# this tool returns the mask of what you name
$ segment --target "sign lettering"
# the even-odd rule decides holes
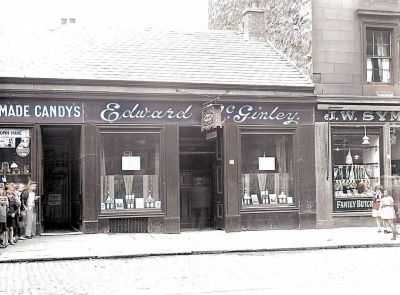
[[[5,123],[82,123],[89,122],[113,124],[140,123],[144,124],[151,123],[174,123],[191,125],[203,122],[211,119],[211,113],[202,117],[202,102],[160,101],[148,100],[144,101],[114,100],[100,100],[50,101],[42,99],[36,100],[12,100],[0,99],[0,120]],[[225,123],[295,126],[299,124],[313,124],[313,105],[298,105],[294,107],[288,104],[254,103],[226,103],[213,106],[213,114],[217,114],[217,125]],[[400,120],[400,113],[379,115]],[[345,120],[350,120],[351,114],[343,114]]]
[[[365,211],[372,210],[372,206],[373,202],[371,199],[336,199],[335,202],[335,211]]]
[[[324,112],[317,112],[316,121],[344,122],[400,122],[400,111],[338,111],[334,111]]]

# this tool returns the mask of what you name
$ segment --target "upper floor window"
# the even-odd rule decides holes
[[[367,82],[391,83],[391,73],[392,69],[391,52],[391,42],[392,36],[391,31],[387,30],[371,29],[367,28],[366,32],[367,54]]]

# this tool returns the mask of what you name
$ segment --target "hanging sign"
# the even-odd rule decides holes
[[[220,127],[222,127],[221,110],[221,105],[219,104],[209,104],[205,106],[204,105],[202,111],[201,126],[201,130],[203,131],[213,129]]]
[[[30,152],[29,143],[30,145],[30,138],[28,137],[24,137],[26,138],[22,138],[20,144],[17,146],[16,151],[17,155],[21,157],[26,157]]]
[[[217,130],[215,129],[209,129],[211,130],[207,130],[206,133],[206,140],[217,138]]]

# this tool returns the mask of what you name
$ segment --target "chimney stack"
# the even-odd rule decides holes
[[[243,12],[243,19],[242,17],[243,26],[244,38],[249,41],[265,41],[265,30],[264,13],[264,9],[260,8],[260,0],[250,0],[250,7],[246,8]]]

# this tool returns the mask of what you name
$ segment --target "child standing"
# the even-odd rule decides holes
[[[383,196],[380,203],[380,213],[381,217],[390,227],[392,231],[393,237],[392,235],[392,240],[396,240],[396,229],[393,220],[395,218],[394,201],[392,197],[388,195],[387,189],[383,192]]]

